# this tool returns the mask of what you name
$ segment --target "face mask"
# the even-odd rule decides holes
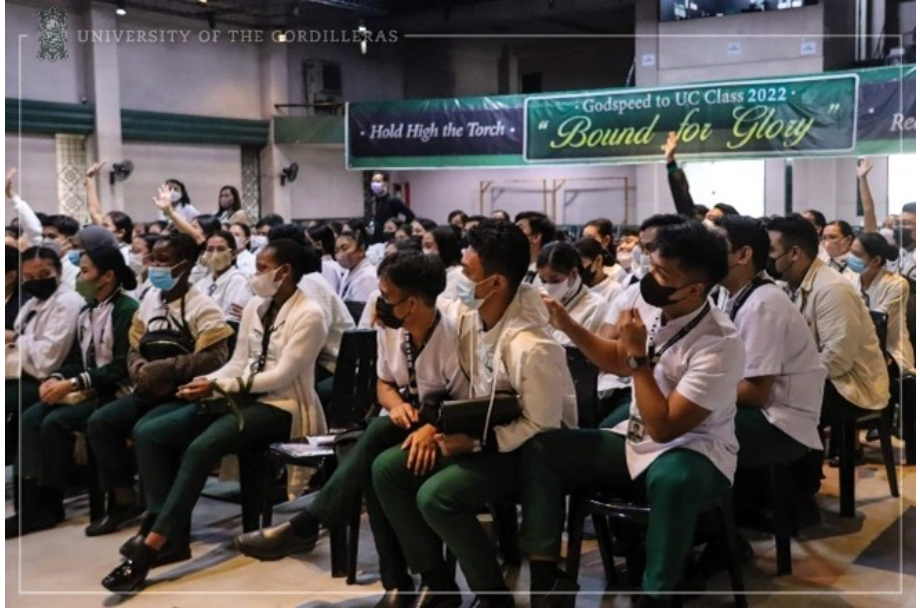
[[[45,279],[25,281],[22,285],[23,291],[41,301],[45,301],[54,294],[58,287],[58,279],[53,277]]]
[[[388,328],[393,329],[397,329],[401,328],[405,320],[397,317],[394,312],[394,308],[400,303],[393,305],[387,303],[381,295],[377,300],[376,305],[376,315],[378,320]]]
[[[218,251],[206,254],[205,263],[210,270],[217,272],[219,272],[224,270],[231,266],[233,259],[233,254],[228,250],[223,251]]]
[[[789,268],[788,266],[781,271],[778,269],[777,264],[778,260],[784,257],[788,253],[784,253],[783,255],[776,259],[768,256],[765,267],[767,274],[774,279],[778,280],[782,280],[782,274]]]
[[[465,275],[461,275],[457,285],[457,289],[458,297],[463,304],[469,308],[474,310],[478,310],[484,302],[492,293],[482,298],[477,298],[475,295],[477,286],[491,278],[488,278],[478,283],[472,280]]]
[[[382,235],[385,242],[389,242],[395,238],[395,232],[384,231]]]
[[[584,284],[590,285],[593,281],[595,274],[593,270],[591,265],[587,266],[581,266],[579,269],[579,274],[581,279]]]
[[[254,275],[250,281],[254,294],[262,298],[271,298],[278,292],[283,280],[276,280],[275,277],[278,269],[267,271],[263,273]]]
[[[868,266],[868,263],[862,259],[851,254],[847,260],[847,267],[852,271],[858,274],[865,272]]]
[[[438,256],[438,252],[434,249],[430,248],[426,248],[422,250],[424,254],[430,256]]]
[[[219,204],[222,210],[223,209],[227,209],[231,207],[233,203],[233,199],[231,198],[220,198],[219,200]]]
[[[141,253],[129,252],[128,264],[129,268],[137,275],[141,275],[141,274],[147,267],[143,261],[144,257]]]
[[[71,250],[68,254],[68,259],[70,263],[76,266],[79,266],[81,255],[82,257],[82,250]]]
[[[75,284],[75,289],[77,293],[85,299],[90,300],[95,298],[97,290],[97,286],[95,281],[85,280],[80,277],[78,277]]]
[[[647,273],[642,279],[640,283],[640,292],[643,300],[650,305],[661,308],[679,302],[683,299],[675,301],[670,298],[673,294],[689,285],[681,287],[669,287],[661,285],[654,277],[651,273]]]
[[[182,197],[181,192],[177,191],[171,191],[170,194],[170,198],[172,203],[177,203]]]
[[[651,267],[651,260],[650,255],[644,253],[641,248],[637,246],[632,253],[633,260],[632,273],[639,279],[643,278],[649,271]]]
[[[255,253],[265,247],[268,243],[268,237],[261,235],[253,235],[250,240],[251,247]]]
[[[374,194],[378,196],[382,195],[385,191],[385,187],[384,187],[383,183],[376,182],[372,182],[370,185],[371,190]]]
[[[238,251],[242,251],[246,249],[247,245],[247,238],[243,236],[240,236],[235,238],[236,247]]]
[[[579,279],[569,279],[561,282],[549,284],[544,283],[542,286],[548,296],[561,303],[564,304],[580,289],[581,285]]]
[[[60,245],[55,239],[51,238],[43,238],[40,243],[40,246],[52,250],[59,255],[61,251]]]
[[[183,263],[170,268],[162,267],[148,267],[148,278],[153,286],[162,291],[167,292],[171,290],[177,285],[179,278],[172,275],[173,270]]]
[[[624,269],[628,270],[632,267],[633,261],[633,253],[625,251],[618,251],[616,257],[618,262]]]

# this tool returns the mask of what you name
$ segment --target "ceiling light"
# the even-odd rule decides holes
[[[126,0],[118,0],[116,10],[116,14],[120,16],[124,16],[127,14],[126,7]]]

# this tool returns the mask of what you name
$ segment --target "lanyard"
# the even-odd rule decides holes
[[[738,312],[751,295],[757,288],[766,284],[772,284],[773,282],[764,278],[759,277],[755,277],[742,291],[734,302],[729,313],[730,319],[734,322]]]
[[[665,343],[661,348],[656,350],[652,337],[649,337],[648,354],[648,358],[651,366],[653,367],[658,363],[665,352],[694,329],[710,311],[711,305],[708,298],[703,310],[693,319]],[[658,319],[655,324],[660,323],[660,314]]]
[[[420,396],[417,382],[416,361],[430,340],[433,333],[440,321],[440,313],[438,310],[434,321],[426,333],[420,347],[417,351],[413,347],[411,339],[411,333],[405,331],[404,338],[403,350],[406,357],[408,376],[408,385],[409,403],[417,409],[420,407]]]
[[[271,337],[272,333],[280,328],[283,324],[283,322],[279,325],[273,325],[279,309],[273,301],[272,301],[262,320],[263,332],[262,339],[261,352],[257,361],[253,363],[251,368],[253,373],[260,373],[264,371],[266,365]]]

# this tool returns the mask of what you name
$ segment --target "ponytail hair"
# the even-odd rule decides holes
[[[894,261],[898,259],[900,253],[898,248],[887,241],[884,236],[879,233],[873,233],[863,232],[857,238],[870,259],[877,257],[881,258],[883,266],[886,261]]]

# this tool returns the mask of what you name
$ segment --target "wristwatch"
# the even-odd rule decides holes
[[[645,355],[638,356],[628,355],[627,358],[627,364],[630,370],[634,372],[638,371],[641,367],[648,364],[649,358]]]

